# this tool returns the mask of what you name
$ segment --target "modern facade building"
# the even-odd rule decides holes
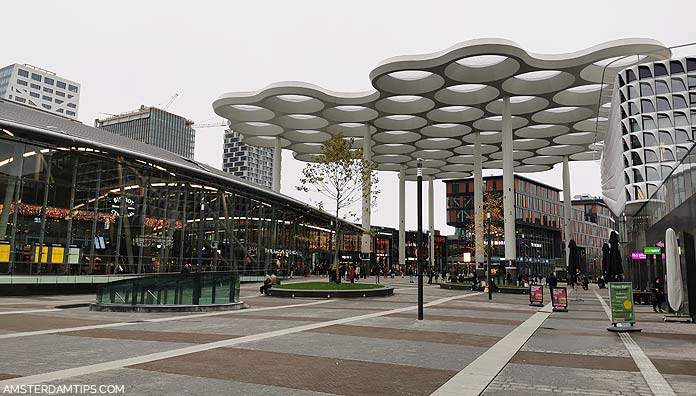
[[[273,176],[274,154],[273,148],[251,146],[243,143],[239,133],[231,130],[226,130],[224,135],[223,158],[223,170],[229,173],[268,188],[273,188]]]
[[[557,259],[562,257],[562,232],[563,207],[559,197],[560,189],[515,174],[514,184],[516,237],[512,242],[518,251],[517,265],[522,273],[547,274],[554,271]],[[475,261],[477,248],[485,251],[487,244],[478,246],[475,242],[475,231],[474,181],[472,177],[467,179],[446,180],[447,224],[455,228],[455,238],[450,238],[448,254],[449,264],[453,266],[461,266]],[[505,258],[505,245],[507,241],[503,232],[502,204],[503,186],[503,176],[490,176],[482,178],[485,184],[484,193],[484,207],[491,207],[492,235],[492,261],[498,263]],[[464,261],[465,253],[469,253],[469,262]],[[481,217],[482,223],[486,219]]]
[[[95,127],[150,145],[161,148],[188,159],[193,159],[195,144],[195,131],[192,127],[193,121],[158,108],[141,105],[138,110],[118,115],[95,121]]]
[[[283,274],[291,266],[299,270],[308,265],[312,250],[330,250],[332,216],[300,202],[160,148],[8,101],[0,101],[0,274],[134,274],[152,272],[178,272],[186,262],[202,269],[238,270],[246,274],[259,274],[273,269]],[[343,227],[348,236],[359,235],[359,228],[347,222]]]
[[[603,270],[602,268],[603,246],[609,239],[611,231],[616,229],[616,222],[611,212],[601,197],[593,197],[587,194],[577,195],[571,200],[573,212],[572,215],[573,221],[572,232],[573,230],[572,238],[576,243],[580,251],[580,265],[582,272],[591,275],[601,275]]]
[[[667,241],[666,232],[671,228],[676,234],[679,245],[679,263],[682,269],[685,293],[685,312],[696,318],[696,164],[696,153],[694,149],[694,134],[696,130],[696,57],[678,58],[627,68],[619,72],[614,82],[611,111],[609,116],[602,158],[602,185],[604,198],[612,212],[619,218],[624,264],[625,278],[633,282],[634,288],[648,289],[655,278],[664,278],[666,274],[663,254],[646,254],[645,248],[661,249]]]
[[[618,75],[615,86],[612,117],[605,142],[605,154],[602,159],[604,195],[614,212],[632,214],[653,195],[661,184],[685,156],[693,144],[696,112],[692,107],[696,105],[696,58],[683,58],[637,66],[623,71]]]
[[[73,119],[77,119],[81,89],[79,83],[59,76],[52,72],[38,67],[26,64],[12,64],[0,69],[0,98],[19,103],[38,109]]]

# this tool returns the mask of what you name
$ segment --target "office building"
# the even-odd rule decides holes
[[[555,270],[555,264],[563,255],[562,229],[563,207],[559,197],[560,189],[530,179],[519,175],[514,176],[516,239],[515,243],[518,251],[517,263],[522,273],[545,274]],[[482,246],[475,246],[474,225],[474,178],[454,180],[445,180],[447,205],[447,224],[456,228],[455,237],[449,240],[448,260],[450,265],[455,267],[468,264],[463,261],[465,254],[474,262],[477,249],[486,249],[486,243]],[[484,208],[491,207],[492,237],[492,261],[497,263],[504,259],[505,243],[502,214],[503,176],[489,176],[483,178],[485,183],[484,196]],[[487,233],[487,226],[484,222],[484,234]],[[460,268],[451,268],[452,271],[458,272]]]
[[[192,127],[193,121],[158,108],[141,105],[138,110],[118,115],[95,121],[95,127],[144,143],[161,148],[188,159],[194,159],[195,131]]]
[[[242,138],[238,132],[226,129],[224,137],[223,158],[223,169],[224,171],[249,181],[268,188],[272,188],[273,182],[273,171],[274,149],[265,147],[259,147],[248,145],[242,142]]]
[[[79,106],[79,99],[81,91],[80,84],[74,81],[61,77],[50,71],[34,66],[26,64],[12,64],[0,69],[0,98],[73,119],[77,119]]]

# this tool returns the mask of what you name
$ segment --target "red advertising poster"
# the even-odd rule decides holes
[[[567,288],[563,287],[552,288],[552,306],[555,308],[567,308],[568,304],[567,303]]]
[[[543,286],[541,285],[530,285],[529,288],[529,297],[530,305],[543,305]]]

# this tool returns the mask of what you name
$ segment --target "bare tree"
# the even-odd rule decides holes
[[[354,138],[345,138],[341,132],[324,142],[321,148],[323,153],[318,155],[313,163],[307,163],[302,172],[300,183],[296,188],[300,191],[311,193],[318,193],[331,202],[330,210],[334,215],[334,263],[336,267],[336,279],[340,278],[338,266],[340,248],[343,238],[342,220],[349,216],[355,219],[358,214],[351,212],[344,213],[343,210],[363,199],[369,199],[371,206],[376,202],[378,177],[376,170],[377,164],[363,158],[363,149],[353,149]],[[326,208],[321,198],[314,202],[321,210]],[[363,185],[368,187],[363,189]]]

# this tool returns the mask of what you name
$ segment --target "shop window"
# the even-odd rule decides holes
[[[643,114],[644,113],[650,113],[655,112],[655,108],[653,104],[650,100],[646,99],[641,99],[641,105]]]
[[[629,120],[630,124],[630,128],[631,132],[636,132],[641,130],[639,123],[634,119],[632,118]]]
[[[638,67],[639,75],[640,79],[651,78],[652,78],[652,74],[649,67],[647,66],[640,66]]]
[[[640,148],[642,147],[640,143],[640,141],[637,136],[633,135],[630,136],[631,144],[631,149],[635,149]]]

